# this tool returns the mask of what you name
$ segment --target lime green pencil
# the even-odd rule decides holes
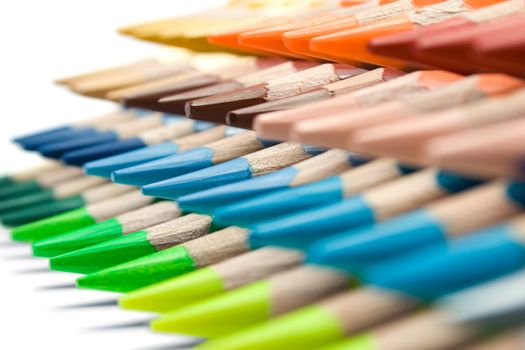
[[[403,294],[397,294],[390,291],[381,291],[377,289],[362,288],[354,291],[345,292],[289,313],[270,321],[247,328],[218,339],[207,342],[198,347],[199,349],[214,350],[235,350],[290,349],[304,350],[315,349],[326,344],[340,340],[347,336],[354,335],[369,328],[414,310],[419,303]],[[154,330],[164,330],[170,325],[159,320],[152,323]],[[376,350],[380,349],[373,347],[354,348],[361,350]],[[400,347],[386,347],[385,349],[409,349]],[[250,317],[244,314],[238,317]],[[356,339],[356,345],[360,343]],[[416,331],[416,336],[420,336]],[[415,347],[410,349],[419,349]]]
[[[216,232],[205,237],[209,238],[209,243],[221,246],[221,254],[213,255],[208,254],[200,245],[201,240],[193,240],[138,259],[134,260],[82,277],[77,280],[77,285],[82,288],[86,288],[122,292],[127,292],[176,276],[193,271],[196,269],[239,254],[239,241],[244,242],[246,230],[236,227],[231,227]],[[207,224],[211,223],[211,218]],[[209,218],[207,215],[202,217]]]
[[[208,215],[190,214],[111,240],[90,246],[51,258],[50,265],[52,270],[87,274],[105,269],[161,251],[195,238],[200,237],[209,233],[212,219]]]
[[[155,198],[142,195],[137,189],[122,195],[80,208],[76,209],[17,227],[11,230],[12,239],[19,241],[26,241],[30,242],[54,236],[103,221],[125,212],[145,206],[155,201]]]
[[[147,311],[164,312],[194,303],[216,295],[222,294],[250,283],[292,268],[303,262],[303,254],[298,251],[266,247],[239,255],[189,273],[171,278],[159,283],[123,295],[119,300],[120,306],[126,309]],[[217,237],[218,231],[214,234],[206,237]]]
[[[286,313],[342,291],[349,287],[350,277],[343,273],[312,266],[302,266],[273,276],[266,280],[261,280],[229,292],[171,312],[152,322],[152,328],[157,331],[170,332],[210,338],[223,336],[249,326],[257,324]]]
[[[181,212],[176,202],[166,201],[162,201],[117,216],[113,218],[66,233],[53,237],[34,242],[33,245],[33,255],[48,258],[67,253],[99,243],[123,236],[179,217]]]

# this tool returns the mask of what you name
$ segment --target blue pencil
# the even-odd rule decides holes
[[[456,237],[496,223],[518,214],[525,208],[525,182],[512,182],[494,181],[459,195],[441,200],[422,208],[373,226],[347,231],[319,241],[314,244],[309,251],[309,260],[313,263],[318,263],[338,267],[357,270],[395,256],[432,244],[445,242],[450,238]]]
[[[162,198],[172,199],[176,199],[180,196],[214,187],[236,182],[254,177],[263,175],[289,166],[309,158],[325,151],[325,148],[314,147],[291,142],[286,142],[252,153],[246,155],[235,159],[194,172],[141,187],[144,194]]]
[[[183,196],[178,199],[179,205],[187,211],[211,213],[217,208],[226,204],[248,198],[252,198],[260,194],[287,188],[294,188],[309,183],[318,181],[327,177],[338,174],[349,169],[364,163],[369,159],[344,151],[334,149],[272,173],[242,181],[217,187]]]
[[[373,224],[414,209],[422,205],[446,196],[478,185],[480,181],[444,172],[431,168],[401,178],[373,188],[339,202],[298,212],[283,217],[254,224],[248,227],[252,230],[250,237],[250,245],[254,248],[266,246],[278,246],[301,249],[321,238],[336,234],[341,231]]]
[[[525,268],[525,241],[521,238],[525,236],[525,215],[520,216],[509,222],[490,227],[452,241],[447,245],[441,243],[398,258],[391,259],[365,270],[362,275],[365,282],[384,288],[403,292],[425,300],[432,300],[436,298]]]
[[[27,150],[35,150],[46,144],[97,135],[101,131],[114,125],[134,119],[140,116],[140,112],[134,109],[132,110],[123,110],[88,119],[82,122],[75,124],[61,126],[46,130],[15,138],[14,141]]]
[[[213,212],[214,222],[221,226],[237,225],[246,226],[252,223],[267,220],[312,207],[325,205],[336,202],[376,185],[416,171],[416,168],[403,165],[390,158],[381,158],[356,168],[352,168],[336,176],[326,178],[326,179],[297,187],[289,188],[222,206]],[[179,198],[183,203],[186,196]]]
[[[148,131],[136,138],[144,143],[144,147],[131,151],[86,163],[84,166],[85,174],[110,178],[113,171],[132,166],[149,161],[158,159],[158,155],[166,152],[173,151],[171,155],[177,152],[173,150],[177,147],[177,140],[182,137],[194,134],[211,128],[215,125],[208,122],[185,120]],[[169,142],[163,142],[169,138],[174,138]],[[127,141],[119,141],[120,144]],[[114,142],[112,146],[118,145]]]
[[[254,132],[249,131],[239,132],[233,129],[229,130],[235,135],[192,149],[183,153],[170,156],[150,162],[113,172],[113,180],[119,183],[131,184],[139,186],[145,185],[209,167],[261,149],[270,144],[257,138]]]
[[[67,164],[80,166],[90,161],[99,159],[145,147],[149,144],[160,143],[169,140],[174,135],[183,130],[187,133],[191,131],[191,127],[187,119],[183,117],[154,113],[150,115],[131,122],[116,127],[112,131],[114,139],[111,141],[80,148],[64,153],[60,159]]]

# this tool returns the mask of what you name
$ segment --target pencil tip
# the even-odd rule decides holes
[[[200,191],[213,187],[222,185],[246,179],[251,177],[251,171],[249,163],[245,158],[241,157],[233,160],[173,178],[147,185],[142,188],[144,194],[157,197],[169,199],[176,199],[181,196]]]
[[[140,186],[150,184],[208,167],[213,165],[212,160],[214,154],[212,150],[206,147],[200,147],[182,153],[169,156],[145,163],[113,172],[113,179],[119,183]]]
[[[212,268],[203,268],[193,272],[164,281],[132,292],[124,295],[119,299],[120,306],[125,309],[146,311],[163,312],[170,311],[182,307],[218,294],[224,293],[223,283],[221,278]]]
[[[140,148],[145,147],[144,141],[137,137],[128,139],[97,145],[65,153],[60,159],[65,163],[71,165],[81,166],[88,162],[111,156]]]

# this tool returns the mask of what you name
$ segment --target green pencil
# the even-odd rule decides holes
[[[181,212],[176,202],[166,201],[162,201],[117,216],[113,218],[54,237],[34,242],[33,245],[33,255],[43,257],[53,257],[106,241],[162,223],[176,218],[180,216]]]
[[[209,233],[212,219],[207,215],[189,214],[118,238],[83,248],[75,251],[54,257],[50,259],[50,266],[52,270],[80,273],[90,273],[112,267],[174,246]]]
[[[328,343],[339,340],[347,336],[354,335],[364,330],[414,310],[418,303],[405,295],[374,289],[363,288],[355,291],[345,292],[289,313],[268,322],[255,325],[218,339],[209,341],[198,347],[207,350],[212,350],[226,349],[230,350],[251,349],[255,350],[270,349],[315,349]],[[169,319],[152,322],[152,327],[156,330],[168,330],[170,326]],[[356,348],[356,350],[379,350],[373,347]],[[208,319],[200,320],[205,324]],[[248,317],[244,313],[240,318]],[[184,308],[178,311],[184,313]]]
[[[17,227],[11,230],[12,239],[19,241],[25,241],[30,242],[59,235],[60,234],[103,221],[125,212],[145,206],[155,201],[155,198],[144,196],[138,190],[134,190],[116,197],[83,207]]]
[[[221,254],[212,256],[203,251],[200,245],[200,241],[193,240],[144,257],[136,260],[130,261],[77,279],[77,285],[82,288],[86,288],[122,292],[127,292],[179,275],[193,271],[198,268],[238,254],[239,241],[243,241],[246,231],[237,227],[231,227],[216,232],[208,236],[211,242],[222,247]]]
[[[350,278],[346,274],[312,266],[303,266],[272,276],[266,280],[261,280],[229,292],[171,312],[152,322],[152,328],[157,331],[172,332],[210,338],[223,336],[228,334],[286,313],[344,290],[349,287]]]
[[[89,177],[85,176],[81,176],[60,183],[54,187],[47,190],[43,190],[35,193],[24,194],[20,196],[6,200],[0,202],[0,216],[22,209],[25,209],[29,206],[37,205],[43,203],[47,203],[59,201],[70,197],[77,196],[87,202],[89,199],[89,192],[85,193],[88,190],[94,187],[109,182],[102,178]]]

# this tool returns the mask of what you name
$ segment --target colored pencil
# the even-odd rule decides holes
[[[166,96],[160,99],[159,102],[164,110],[168,110],[174,113],[181,114],[185,114],[185,104],[192,100],[203,98],[214,95],[252,86],[287,75],[311,68],[317,65],[316,63],[304,61],[292,61],[278,64],[274,66],[228,80],[223,80],[215,84],[205,87],[191,90],[187,92]]]
[[[449,198],[446,198],[421,208],[371,227],[348,231],[316,242],[309,250],[309,261],[332,266],[339,266],[350,269],[358,269],[379,261],[429,245],[442,242],[471,233],[476,230],[496,223],[518,214],[523,208],[525,200],[524,182],[512,182],[494,181]],[[473,220],[464,220],[468,217]]]
[[[50,259],[50,267],[54,270],[88,274],[115,266],[177,245],[209,233],[212,219],[208,216],[195,214],[189,214],[184,216],[120,237],[57,256]],[[96,281],[96,277],[92,277],[92,281]],[[175,256],[180,255],[173,252]]]
[[[252,106],[234,110],[229,112],[226,116],[226,122],[230,125],[240,126],[248,128],[252,128],[253,119],[259,114],[296,107],[304,104],[327,99],[336,96],[349,93],[359,89],[363,87],[363,80],[359,79],[360,75],[367,71],[361,70],[364,72],[353,77],[319,87],[308,92],[281,99],[263,103]],[[395,71],[387,70],[384,79],[387,81],[401,75]],[[388,74],[392,71],[392,75]]]
[[[211,86],[220,82],[269,68],[280,64],[283,60],[272,58],[261,58],[246,56],[239,56],[227,55],[220,53],[213,54],[205,54],[204,59],[198,60],[194,60],[199,68],[197,72],[190,72],[183,75],[161,80],[140,86],[136,86],[120,91],[113,91],[110,96],[114,99],[117,98],[127,106],[131,107],[155,110],[166,112],[184,114],[184,105],[174,109],[169,106],[159,104],[156,102],[165,97],[203,87]]]
[[[337,32],[312,38],[309,44],[311,50],[315,52],[317,56],[339,62],[344,62],[347,57],[352,60],[356,60],[373,64],[384,64],[384,57],[374,55],[368,48],[368,42],[373,38],[388,34],[402,32],[423,26],[432,24],[444,20],[460,13],[483,7],[501,1],[481,1],[475,0],[457,1],[449,0],[430,5],[408,10],[395,16],[388,17],[382,16],[382,20],[370,22],[367,25],[356,28],[344,30],[338,30]],[[402,60],[399,64],[403,65]]]
[[[217,208],[223,205],[262,194],[286,188],[291,188],[318,181],[329,176],[335,175],[354,167],[364,163],[369,159],[340,150],[333,149],[280,170],[250,179],[208,189],[184,196],[178,198],[178,203],[184,210],[189,211],[211,213]]]
[[[390,17],[395,17],[420,7],[416,1],[408,1],[400,3],[384,1],[379,1],[377,6],[366,6],[366,2],[364,7],[360,4],[356,7],[343,12],[341,18],[336,18],[318,23],[310,23],[304,28],[290,28],[291,30],[284,32],[277,31],[278,36],[275,41],[279,40],[282,46],[291,51],[305,56],[326,59],[334,61],[333,57],[329,57],[325,55],[320,56],[317,52],[313,51],[310,46],[310,42],[313,38],[328,34],[362,26],[365,26]],[[268,30],[263,30],[245,33],[240,36],[240,41],[246,45],[262,48],[268,40],[276,36],[271,28]],[[400,62],[392,60],[385,59],[380,62],[389,67]],[[355,62],[348,55],[346,62]]]
[[[117,121],[113,124],[103,127],[99,127],[95,130],[90,129],[87,135],[82,135],[83,129],[79,133],[75,130],[71,130],[72,135],[65,136],[61,133],[50,135],[54,138],[37,147],[36,151],[46,157],[59,159],[66,153],[75,150],[91,146],[110,142],[125,138],[136,136],[141,130],[156,127],[162,125],[159,115],[151,114],[152,113],[142,112],[140,117],[127,118],[130,120]]]
[[[161,56],[149,61],[147,65],[130,70],[126,69],[114,74],[100,76],[96,76],[81,80],[69,85],[71,89],[78,93],[89,96],[103,98],[109,91],[158,79],[171,75],[175,75],[183,73],[190,65],[189,57],[186,52],[182,52],[179,50],[173,50],[169,51],[165,50]]]
[[[134,232],[139,231],[176,218],[182,214],[176,202],[166,201],[161,201],[156,203],[118,215],[107,220],[75,230],[50,238],[37,241],[33,243],[33,255],[43,257],[53,257],[126,235]]]
[[[374,53],[402,59],[409,61],[422,63],[431,66],[457,71],[464,73],[470,73],[477,70],[472,64],[466,64],[460,60],[454,60],[453,64],[446,63],[452,61],[441,55],[432,54],[432,55],[421,53],[416,46],[420,39],[423,41],[429,39],[435,42],[436,38],[444,38],[444,34],[456,33],[461,30],[476,28],[487,23],[515,14],[523,10],[523,2],[510,0],[494,4],[483,8],[457,15],[449,19],[410,31],[384,36],[372,39],[369,43],[369,48]],[[455,41],[457,36],[448,35],[451,41]]]
[[[224,337],[232,333],[286,313],[344,290],[349,286],[349,278],[339,272],[313,267],[299,267],[273,276],[265,280],[259,281],[189,306],[178,309],[172,312],[166,313],[151,323],[152,328],[156,331],[185,334],[210,338]]]
[[[176,199],[180,196],[222,185],[263,175],[281,169],[312,157],[325,151],[325,149],[291,142],[286,142],[269,147],[207,168],[169,179],[143,186],[142,190],[144,194],[169,199]]]
[[[207,267],[197,266],[199,269],[195,271],[188,270],[184,275],[166,276],[165,280],[123,295],[119,300],[119,304],[126,309],[162,312],[179,308],[234,289],[255,281],[292,268],[303,262],[303,254],[299,251],[268,247],[248,252],[211,265]],[[215,233],[207,237],[212,237]]]
[[[455,132],[514,119],[522,116],[525,111],[525,105],[523,97],[525,93],[524,88],[510,94],[479,101],[464,106],[460,106],[447,110],[425,114],[420,117],[406,119],[390,123],[386,126],[375,126],[361,130],[354,135],[354,142],[361,149],[376,153],[394,155],[400,159],[418,160],[419,154],[418,149],[428,140],[448,133]]]
[[[194,148],[218,140],[236,133],[237,129],[220,126],[212,126],[205,122],[194,123],[194,129],[205,129],[203,130],[162,143],[127,152],[121,154],[100,159],[96,161],[86,163],[85,167],[87,172],[89,167],[97,168],[100,173],[112,173],[119,170],[155,160]]]
[[[521,23],[513,25],[505,30],[495,30],[482,37],[477,37],[472,41],[470,45],[474,50],[475,54],[471,54],[477,62],[506,71],[506,65],[512,66],[512,71],[522,77],[523,63],[518,57],[523,53],[525,44],[522,33],[515,30],[520,28],[519,24],[523,24],[525,19],[522,17]],[[522,15],[525,13],[522,8]],[[504,40],[500,39],[504,36]]]
[[[81,176],[83,173],[81,169],[75,167],[63,166],[53,161],[49,161],[49,163],[43,163],[42,165],[34,167],[6,176],[2,178],[2,185],[0,188],[0,202],[14,197],[41,192],[46,190],[62,182]]]
[[[45,203],[49,204],[55,202],[74,196],[84,196],[85,191],[108,182],[103,179],[81,176],[79,176],[72,179],[61,182],[54,186],[46,190],[31,193],[0,202],[0,217],[6,213],[26,208],[29,206]]]
[[[480,163],[486,166],[485,172],[492,173],[496,175],[508,175],[518,177],[523,173],[523,162],[525,158],[525,153],[522,148],[520,142],[525,136],[524,132],[525,120],[521,118],[511,121],[482,127],[437,138],[426,145],[425,155],[433,161],[446,167],[454,167],[457,163],[465,164]]]
[[[152,203],[156,198],[144,196],[138,191],[131,191],[122,195],[80,208],[68,211],[63,213],[22,225],[11,230],[12,239],[31,242],[54,236],[100,222],[104,221],[115,216],[144,206]]]
[[[364,72],[354,77],[349,78],[317,88],[311,91],[273,101],[231,111],[226,115],[226,123],[238,125],[241,123],[251,128],[254,118],[260,114],[296,108],[302,105],[308,104],[332,98],[340,95],[349,93],[377,83],[390,80],[403,75],[402,72],[391,69],[379,68],[372,71]]]
[[[88,162],[144,147],[148,141],[152,143],[157,141],[162,142],[174,136],[179,133],[189,132],[191,129],[183,118],[164,116],[158,112],[151,115],[117,127],[108,133],[111,139],[89,145],[82,144],[79,148],[76,141],[73,141],[73,148],[62,154],[60,158],[62,162],[72,165],[81,166]],[[64,147],[72,147],[69,143]],[[77,143],[83,143],[82,138]]]
[[[395,290],[425,300],[433,300],[447,294],[515,272],[525,267],[525,251],[521,241],[525,231],[525,217],[521,215],[506,222],[477,231],[466,237],[462,237],[451,242],[447,246],[437,245],[381,263],[364,271],[363,278],[366,282],[387,290]]]
[[[229,111],[275,100],[310,91],[324,85],[345,79],[353,76],[362,72],[361,69],[351,66],[332,64],[324,64],[308,69],[260,84],[254,86],[191,101],[186,106],[186,115],[192,118],[220,122],[224,121]]]
[[[231,130],[233,135],[224,138],[199,147],[194,148],[180,154],[176,154],[153,161],[127,168],[115,171],[112,175],[113,180],[119,183],[138,185],[144,185],[156,182],[199,170],[260,150],[266,146],[271,144],[258,139],[254,132],[241,132],[237,129]]]
[[[254,198],[242,200],[231,204],[222,205],[213,211],[214,221],[219,226],[237,225],[244,226],[282,216],[316,206],[321,206],[342,200],[374,186],[410,173],[417,169],[398,163],[395,159],[381,158],[343,172],[337,176],[329,177],[323,180],[293,188],[278,190],[272,193],[259,195]],[[186,196],[178,199],[183,200]]]
[[[242,44],[252,47],[258,47],[267,50],[269,45],[275,53],[288,54],[293,53],[301,55],[305,57],[312,57],[310,50],[304,50],[303,42],[298,43],[288,40],[288,33],[297,31],[314,26],[317,26],[351,16],[363,11],[369,10],[382,3],[387,2],[364,1],[345,8],[340,8],[328,11],[323,11],[319,13],[314,13],[310,16],[290,23],[278,24],[250,30],[245,30],[244,33],[240,33],[239,38]]]
[[[339,340],[345,336],[354,334],[376,325],[389,317],[391,319],[401,316],[414,306],[410,298],[403,296],[399,297],[394,293],[365,288],[352,292],[345,292],[284,315],[266,323],[257,324],[251,327],[243,328],[237,333],[211,340],[198,347],[204,349],[252,349],[279,348],[302,349],[315,349],[329,342]],[[163,325],[159,323],[153,323],[154,328],[159,328]]]
[[[94,204],[110,198],[113,196],[122,194],[133,190],[128,186],[109,183],[104,183],[98,186],[90,188],[75,196],[71,196],[49,202],[41,202],[25,206],[17,210],[13,210],[4,214],[1,219],[2,223],[7,226],[18,226],[23,225],[68,211],[82,207],[86,205]],[[34,197],[30,199],[35,200]]]
[[[523,87],[523,82],[519,79],[501,74],[481,74],[462,79],[431,91],[426,91],[407,95],[393,101],[384,103],[377,106],[355,111],[354,113],[341,113],[322,117],[295,124],[291,135],[293,139],[328,146],[350,149],[358,147],[353,143],[352,135],[362,129],[377,126],[386,128],[391,122],[404,119],[415,120],[419,115],[463,105],[483,99],[489,96],[501,95]]]
[[[133,110],[121,110],[84,120],[75,123],[64,125],[18,137],[13,140],[25,149],[30,150],[35,150],[43,145],[74,138],[92,136],[96,135],[100,132],[113,127],[118,124],[133,120],[139,116],[137,111]]]
[[[306,248],[312,243],[320,238],[330,236],[344,230],[356,229],[377,223],[409,211],[436,200],[468,189],[481,184],[478,180],[429,168],[374,187],[335,203],[311,208],[273,219],[249,225],[250,231],[249,244],[254,249],[264,246],[276,246],[300,249]]]
[[[214,255],[205,253],[199,254],[199,244],[202,240],[197,243],[193,240],[188,242],[187,240],[200,235],[206,235],[210,228],[200,227],[196,234],[182,239],[182,244],[168,248],[160,252],[98,271],[77,279],[77,285],[82,288],[86,288],[122,292],[128,292],[166,279],[175,276],[190,272],[198,268],[244,252],[244,248],[239,248],[239,241],[243,240],[247,230],[236,227],[227,228],[207,236],[208,245],[222,246],[221,253]],[[201,220],[206,221],[209,227],[212,218],[205,216],[200,216]],[[125,275],[134,277],[125,280],[121,279]],[[196,221],[194,217],[190,217],[190,222]],[[196,216],[196,214],[189,214],[189,216]]]
[[[115,162],[115,158],[132,151],[143,149],[147,147],[165,143],[171,139],[175,139],[212,128],[214,125],[207,122],[198,122],[188,120],[172,123],[146,131],[131,139],[111,143],[108,147],[110,147],[114,150],[119,149],[117,155],[85,163],[83,167],[86,174],[110,178],[112,171],[119,169],[119,164]]]
[[[376,83],[355,92],[324,101],[316,102],[305,106],[292,109],[288,111],[281,111],[260,115],[255,119],[254,129],[260,136],[270,139],[284,140],[289,138],[292,129],[296,123],[314,118],[319,118],[320,115],[340,113],[377,104],[383,102],[414,92],[434,89],[461,79],[461,76],[443,71],[419,71],[376,85]],[[383,73],[380,71],[372,71],[374,75],[378,73],[381,78]],[[373,81],[380,82],[384,80],[375,78]]]
[[[443,67],[446,69],[454,66],[454,60],[452,56],[459,58],[461,62],[457,67],[465,70],[476,71],[492,69],[490,60],[486,61],[478,55],[471,55],[477,51],[471,49],[471,44],[474,39],[478,37],[482,37],[490,33],[504,31],[502,32],[510,33],[523,22],[522,11],[518,10],[517,14],[508,16],[473,27],[458,28],[453,31],[455,35],[451,37],[448,32],[438,33],[434,35],[423,36],[417,40],[414,50],[416,59],[431,62],[433,66]],[[520,73],[520,70],[510,69],[513,65],[509,63],[510,67],[507,69],[500,64],[498,71],[505,72],[512,74]],[[481,61],[481,65],[477,61]]]

